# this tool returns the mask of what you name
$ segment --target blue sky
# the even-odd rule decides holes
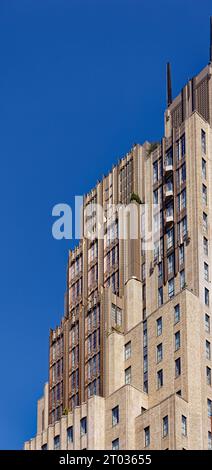
[[[1,376],[0,400],[1,406],[0,431],[0,449],[19,449],[25,440],[32,437],[36,429],[36,400],[40,397],[48,372],[48,330],[59,322],[63,311],[67,254],[72,244],[68,241],[56,241],[51,237],[52,208],[55,203],[73,203],[73,197],[89,190],[115,162],[129,150],[133,143],[159,139],[163,132],[163,113],[165,105],[165,63],[170,59],[172,66],[174,95],[179,91],[187,79],[199,71],[208,62],[209,38],[209,16],[212,12],[211,1],[175,0],[34,0],[0,0],[0,7],[0,177],[1,222],[0,241],[0,290],[1,338],[0,342]]]

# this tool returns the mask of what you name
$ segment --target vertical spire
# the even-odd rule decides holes
[[[171,75],[171,67],[169,61],[167,64],[167,107],[169,107],[169,106],[172,102],[172,92]]]
[[[212,61],[212,16],[210,16],[210,48],[209,59],[211,63]]]

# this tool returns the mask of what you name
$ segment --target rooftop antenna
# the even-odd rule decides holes
[[[167,107],[169,107],[172,102],[172,92],[171,75],[171,67],[169,61],[167,64]],[[212,46],[211,48],[211,53],[212,51]]]
[[[212,61],[212,16],[210,16],[210,51],[209,55],[210,59],[210,64]]]

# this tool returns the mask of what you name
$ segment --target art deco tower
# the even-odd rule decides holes
[[[84,198],[84,222],[90,221],[93,237],[83,236],[79,245],[69,253],[65,310],[60,326],[50,332],[49,378],[44,395],[38,403],[38,422],[37,437],[24,444],[26,449],[54,448],[69,449],[212,449],[211,325],[212,233],[212,29],[211,25],[210,62],[200,73],[188,81],[176,98],[172,100],[171,69],[167,65],[167,104],[164,136],[157,145],[146,142],[142,145],[136,144]],[[136,239],[131,239],[129,218],[125,239],[120,239],[120,219],[118,211],[109,220],[107,204],[129,204],[131,200],[140,216],[144,206],[160,205],[160,211],[151,220],[150,231],[160,233],[151,249],[146,249],[141,231]],[[105,232],[101,238],[96,237],[96,203],[104,208],[99,220]]]

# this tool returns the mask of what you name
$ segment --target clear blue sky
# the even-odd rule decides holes
[[[88,191],[116,160],[131,148],[133,143],[159,139],[163,131],[163,113],[165,105],[165,62],[170,59],[172,65],[174,94],[181,89],[187,79],[199,71],[208,61],[209,37],[209,16],[212,12],[211,0],[148,0],[0,0],[0,185],[1,215],[0,248],[0,288],[1,338],[0,342],[1,376],[0,401],[1,405],[0,428],[0,449],[21,448],[25,440],[33,436],[36,429],[36,400],[40,397],[48,372],[48,331],[58,323],[62,315],[67,255],[71,242],[53,240],[51,234],[51,211],[54,204],[61,202],[72,204],[74,195]]]

